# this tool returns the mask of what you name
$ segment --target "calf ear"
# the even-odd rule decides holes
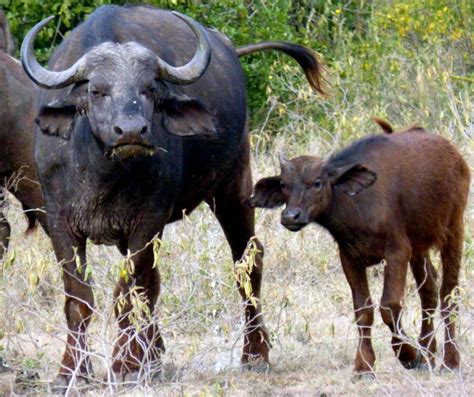
[[[332,185],[341,187],[346,194],[353,196],[359,193],[373,184],[377,178],[377,174],[364,166],[359,164],[351,165],[332,169],[329,172],[329,178]]]
[[[83,113],[87,105],[86,95],[87,91],[87,84],[76,84],[64,98],[55,101],[41,108],[37,117],[36,121],[42,132],[49,135],[58,136],[64,139],[69,139],[74,126],[74,122],[78,113]]]
[[[251,196],[246,200],[244,204],[250,207],[270,208],[274,208],[280,206],[284,204],[284,200],[281,187],[281,180],[280,176],[274,176],[261,179],[255,185],[254,190]]]
[[[197,99],[184,96],[180,96],[171,94],[160,106],[163,113],[163,126],[169,133],[180,136],[197,136],[205,138],[215,138],[218,132],[216,120],[205,107],[203,103]]]

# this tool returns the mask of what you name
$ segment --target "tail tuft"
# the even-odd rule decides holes
[[[316,54],[311,50],[303,46],[296,44],[284,42],[263,42],[255,44],[250,44],[236,49],[237,55],[240,57],[245,56],[260,51],[273,50],[282,52],[296,60],[303,70],[311,87],[317,92],[322,95],[326,95],[323,82],[323,67]]]
[[[25,229],[25,234],[28,235],[32,234],[36,229],[37,227],[37,218],[34,212],[30,209],[24,206],[23,207],[24,213],[27,219],[28,225],[26,231]]]

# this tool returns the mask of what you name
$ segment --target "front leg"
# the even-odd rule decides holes
[[[91,377],[92,370],[89,358],[87,354],[86,331],[90,321],[93,311],[94,300],[91,285],[91,278],[85,278],[86,261],[85,240],[78,241],[66,232],[67,228],[61,220],[51,221],[52,214],[50,220],[50,234],[57,260],[62,266],[65,297],[65,303],[64,310],[68,327],[68,336],[60,370],[53,387],[58,388],[66,388],[72,378],[81,378],[87,381]]]
[[[160,290],[160,278],[158,269],[154,265],[154,259],[152,237],[148,238],[133,238],[130,245],[130,251],[134,252],[129,258],[132,270],[130,274],[120,278],[114,293],[115,301],[115,311],[119,326],[119,335],[113,351],[114,362],[112,368],[116,379],[120,381],[135,381],[139,378],[150,377],[161,369],[160,357],[165,348],[157,325],[153,320],[154,309]]]
[[[366,266],[353,260],[341,248],[340,253],[341,262],[344,273],[351,289],[355,316],[358,328],[359,336],[358,348],[355,361],[354,371],[357,376],[373,376],[375,360],[375,354],[372,345],[371,338],[371,334],[374,318],[374,310],[370,295],[366,271]]]

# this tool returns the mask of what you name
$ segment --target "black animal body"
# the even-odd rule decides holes
[[[208,203],[219,221],[229,242],[234,260],[240,259],[254,233],[254,212],[241,204],[252,190],[244,78],[236,50],[223,34],[206,29],[186,16],[145,6],[124,7],[106,6],[99,9],[68,35],[52,56],[48,69],[41,67],[34,58],[33,45],[37,33],[50,19],[41,22],[30,31],[22,46],[22,61],[26,72],[36,84],[42,87],[35,148],[35,160],[43,190],[51,238],[57,258],[63,267],[66,298],[65,310],[69,331],[67,345],[57,382],[59,386],[67,384],[74,370],[84,377],[91,371],[83,352],[87,350],[85,332],[91,317],[94,303],[90,283],[78,269],[75,262],[86,263],[86,240],[90,239],[96,243],[116,245],[123,254],[131,252],[134,270],[130,277],[119,281],[114,295],[124,303],[116,310],[120,331],[114,350],[113,369],[119,379],[134,377],[146,362],[158,362],[163,343],[155,323],[138,333],[132,327],[129,316],[131,311],[130,290],[138,287],[143,293],[152,312],[159,293],[159,274],[153,263],[153,251],[149,241],[161,235],[165,225],[182,217],[183,211],[190,212],[203,200]],[[260,303],[253,305],[240,287],[244,301],[247,325],[242,358],[244,364],[257,360],[268,362],[269,344],[261,313]],[[272,47],[292,55],[303,67],[313,87],[320,90],[320,67],[313,54],[299,45],[267,43],[261,47],[243,47],[241,55]],[[259,303],[263,265],[261,253],[251,274],[252,293]]]

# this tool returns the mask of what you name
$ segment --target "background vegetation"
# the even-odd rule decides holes
[[[263,296],[267,325],[272,335],[272,371],[266,374],[240,373],[238,363],[243,326],[240,299],[234,285],[233,264],[221,230],[204,205],[184,221],[166,228],[160,263],[163,287],[157,314],[167,345],[162,383],[154,389],[156,393],[204,395],[211,394],[299,395],[304,394],[431,395],[474,395],[474,240],[474,209],[472,195],[466,214],[465,257],[461,277],[459,341],[463,362],[461,374],[420,373],[403,370],[389,348],[390,334],[378,317],[373,330],[377,358],[377,381],[350,383],[350,379],[357,338],[349,289],[343,277],[334,243],[323,230],[314,226],[292,235],[278,224],[278,211],[257,212],[257,233],[266,248]],[[176,9],[226,33],[237,46],[264,40],[289,40],[315,48],[326,65],[330,96],[321,99],[309,90],[299,67],[282,55],[261,54],[242,59],[248,80],[255,178],[276,173],[278,152],[283,149],[288,155],[310,153],[322,156],[356,138],[377,131],[369,117],[382,115],[401,128],[416,122],[456,143],[470,164],[474,165],[474,110],[473,93],[474,71],[474,3],[469,0],[359,0],[191,1],[171,0],[148,2],[164,8]],[[8,216],[16,226],[9,254],[2,264],[2,287],[0,291],[0,348],[4,357],[15,368],[19,384],[13,384],[11,376],[4,381],[5,390],[45,394],[47,381],[55,375],[63,346],[64,330],[62,284],[49,241],[41,232],[25,240],[20,207],[11,200]],[[45,16],[59,14],[58,26],[47,29],[37,47],[44,60],[55,43],[97,6],[108,2],[85,0],[0,0],[19,44],[29,27]],[[111,344],[116,331],[111,312],[113,283],[123,263],[114,249],[91,246],[97,310],[90,332],[98,378],[102,378],[110,364]],[[416,344],[421,314],[414,281],[410,277],[404,321]],[[382,265],[370,270],[374,301],[380,299]],[[442,339],[441,327],[437,327],[438,341]],[[37,372],[41,380],[30,379]]]

